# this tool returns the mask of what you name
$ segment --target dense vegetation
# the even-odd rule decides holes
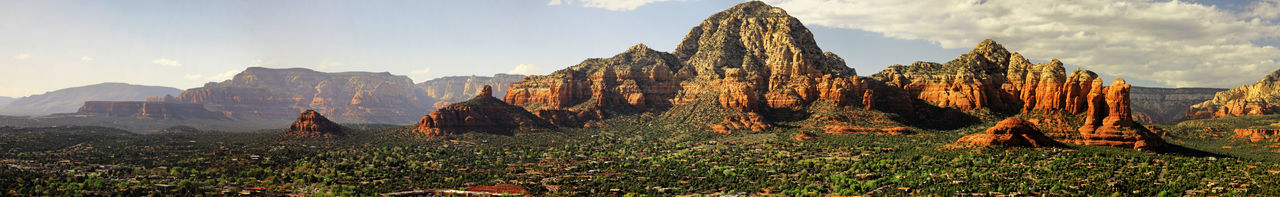
[[[0,192],[11,195],[138,195],[162,193],[182,196],[243,193],[267,195],[293,193],[313,195],[365,196],[398,191],[434,188],[458,188],[477,185],[516,184],[538,195],[629,194],[660,195],[705,194],[768,194],[794,196],[841,195],[1117,195],[1124,196],[1243,195],[1280,195],[1280,165],[1273,161],[1277,153],[1227,137],[1193,134],[1202,129],[1187,125],[1170,126],[1170,141],[1181,144],[1235,144],[1236,148],[1208,148],[1203,145],[1185,145],[1222,155],[1201,156],[1088,146],[1042,149],[1000,148],[959,148],[947,146],[961,136],[983,130],[988,124],[953,130],[926,130],[903,136],[818,134],[819,139],[801,142],[790,139],[799,129],[781,128],[766,132],[752,132],[723,135],[687,129],[683,126],[663,124],[646,115],[634,115],[606,120],[606,129],[563,129],[554,131],[520,132],[515,135],[462,134],[445,139],[429,139],[405,132],[411,128],[370,125],[341,139],[287,139],[274,132],[227,133],[193,131],[140,135],[103,127],[0,128],[0,177]]]

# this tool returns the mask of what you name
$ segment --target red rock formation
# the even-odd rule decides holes
[[[518,107],[503,102],[492,97],[492,87],[486,86],[475,97],[470,100],[453,104],[431,113],[420,120],[413,132],[431,136],[442,136],[472,131],[496,134],[512,135],[516,129],[536,129],[549,128],[551,124]]]
[[[578,65],[544,76],[530,76],[526,80],[513,84],[504,101],[521,106],[559,125],[576,127],[592,118],[599,118],[619,114],[654,112],[672,114],[699,113],[703,116],[722,118],[769,116],[765,114],[747,115],[777,109],[802,110],[812,103],[820,101],[837,103],[841,105],[861,105],[875,103],[862,100],[863,95],[870,95],[854,70],[844,65],[843,60],[831,53],[823,53],[814,42],[811,33],[794,18],[789,16],[781,9],[758,2],[747,2],[713,15],[698,26],[693,28],[673,53],[658,52],[639,45],[608,59],[589,59]],[[677,111],[689,109],[707,110],[706,104],[716,105],[733,111],[672,112],[667,110],[679,105],[705,106],[701,107],[673,108]],[[769,124],[763,121],[748,121],[750,126],[739,128],[746,130],[767,128]],[[741,121],[711,122],[726,129],[737,129],[732,123]]]
[[[176,120],[189,119],[211,119],[218,120],[227,118],[221,114],[207,110],[203,105],[198,104],[176,103],[154,102],[122,101],[88,101],[79,109],[78,113],[98,114],[110,117],[122,117],[142,119],[163,120],[178,119]]]
[[[712,131],[719,133],[732,133],[732,131],[741,130],[748,130],[758,132],[766,130],[772,127],[764,119],[764,118],[754,113],[747,113],[742,115],[726,116],[723,123],[711,125]]]
[[[175,98],[172,102],[205,104],[210,110],[221,112],[235,118],[262,119],[286,119],[293,118],[291,112],[311,109],[346,120],[361,122],[403,123],[415,120],[415,114],[430,107],[429,103],[418,101],[419,91],[408,77],[392,75],[388,73],[371,73],[359,72],[325,73],[300,68],[288,69],[275,69],[252,67],[236,75],[233,79],[219,83],[209,83],[203,87],[190,89]]]
[[[1276,102],[1280,96],[1280,70],[1277,70],[1256,83],[1242,86],[1228,90],[1216,93],[1212,100],[1207,101],[1191,106],[1186,113],[1186,117],[1192,119],[1198,119],[1237,116],[1260,115],[1280,113],[1280,102]]]
[[[1276,140],[1275,136],[1280,133],[1280,129],[1233,129],[1234,137],[1242,139],[1247,139],[1251,142],[1259,142],[1264,141],[1269,139],[1272,141],[1280,141],[1280,140]]]
[[[1059,143],[1041,133],[1031,122],[1016,117],[1006,119],[998,123],[994,126],[982,132],[969,135],[959,139],[956,144],[964,146],[1008,146],[1031,147],[1036,147],[1059,146]]]
[[[345,128],[331,121],[323,116],[318,112],[311,110],[306,110],[299,115],[296,121],[291,124],[289,130],[283,135],[291,137],[332,137],[345,135]]]
[[[816,139],[819,137],[815,135],[804,131],[800,131],[796,133],[796,134],[793,138],[793,140],[800,141],[807,141],[811,140]]]
[[[1101,145],[1139,149],[1148,149],[1162,146],[1166,143],[1146,128],[1139,125],[1133,121],[1130,107],[1129,90],[1131,86],[1122,79],[1116,79],[1111,86],[1104,89],[1100,88],[1093,88],[1089,95],[1090,104],[1085,123],[1080,129],[1084,145]]]

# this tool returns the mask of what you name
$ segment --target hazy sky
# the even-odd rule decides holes
[[[614,0],[334,1],[316,0],[294,1],[204,1],[128,0],[108,1],[0,0],[0,96],[25,96],[63,88],[110,82],[190,88],[226,79],[249,66],[309,68],[327,72],[354,71],[387,72],[411,77],[417,82],[443,76],[507,73],[544,74],[596,57],[609,57],[641,42],[660,51],[671,51],[687,32],[706,17],[743,1],[733,0]],[[839,54],[862,75],[874,74],[889,65],[925,61],[945,62],[965,52],[984,38],[991,38],[1037,62],[1057,58],[1074,67],[1083,67],[1106,75],[1122,77],[1137,85],[1173,87],[1232,87],[1257,80],[1280,67],[1280,0],[1242,1],[1174,1],[1106,0],[1053,1],[1019,0],[767,0],[769,4],[782,7],[805,23],[813,32],[821,48]]]

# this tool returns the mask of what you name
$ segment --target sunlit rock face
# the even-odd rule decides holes
[[[1223,117],[1274,114],[1280,112],[1280,70],[1277,70],[1254,84],[1245,85],[1228,90],[1216,93],[1212,99],[1192,106],[1186,111],[1186,117],[1190,119],[1199,119]]]
[[[1060,146],[1061,144],[1046,136],[1037,129],[1034,124],[1020,118],[1009,118],[998,123],[994,126],[982,132],[973,134],[960,138],[955,144],[965,146],[1004,146],[1027,147],[1043,147]]]

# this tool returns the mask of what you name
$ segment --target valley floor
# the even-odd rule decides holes
[[[7,195],[113,195],[134,196],[150,194],[185,196],[208,194],[243,194],[266,195],[299,194],[314,196],[366,196],[409,190],[512,184],[523,188],[537,196],[616,195],[760,194],[790,196],[857,195],[948,195],[1060,195],[1179,196],[1190,195],[1263,196],[1280,195],[1280,153],[1273,152],[1272,146],[1249,143],[1222,136],[1204,135],[1200,126],[1188,125],[1169,126],[1166,140],[1208,153],[1157,153],[1105,147],[1085,146],[1039,149],[1011,148],[951,148],[947,145],[964,135],[981,131],[991,125],[977,125],[958,130],[921,131],[909,136],[816,134],[820,138],[802,142],[791,139],[799,129],[779,129],[723,135],[652,123],[640,116],[607,121],[605,129],[568,129],[518,132],[515,136],[465,134],[443,139],[428,139],[406,132],[409,127],[361,130],[339,139],[288,139],[275,132],[228,133],[220,132],[195,132],[140,135],[104,127],[80,127],[4,128],[0,130],[0,191]]]

